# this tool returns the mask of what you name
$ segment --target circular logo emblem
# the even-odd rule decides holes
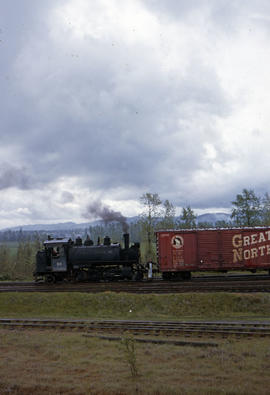
[[[183,248],[184,242],[184,241],[183,237],[179,235],[176,235],[172,237],[171,242],[172,246],[175,248],[180,249],[178,248]]]

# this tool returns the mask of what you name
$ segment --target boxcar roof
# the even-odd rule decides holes
[[[155,233],[170,232],[184,232],[211,231],[220,231],[229,230],[227,231],[234,230],[240,230],[238,231],[245,230],[265,230],[270,229],[270,226],[255,226],[253,227],[236,227],[212,228],[202,228],[182,229],[164,229],[156,231]]]

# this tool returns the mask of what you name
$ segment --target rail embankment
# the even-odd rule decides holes
[[[54,318],[88,318],[107,319],[176,320],[196,319],[200,320],[235,319],[270,320],[270,294],[266,293],[247,294],[235,293],[202,293],[170,294],[161,295],[153,294],[138,294],[106,292],[96,294],[72,292],[74,293],[62,293],[0,293],[0,317],[35,318],[41,317]]]

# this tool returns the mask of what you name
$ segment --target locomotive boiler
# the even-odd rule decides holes
[[[65,238],[59,239],[54,239],[50,238],[44,242],[44,249],[36,254],[36,266],[34,274],[36,281],[44,280],[48,283],[52,283],[65,280],[72,281],[98,281],[102,280],[106,281],[123,280],[139,280],[143,279],[144,269],[140,262],[140,246],[138,242],[130,246],[129,239],[129,234],[123,234],[124,240],[124,247],[119,243],[112,243],[108,236],[105,237],[102,244],[94,245],[93,241],[88,237],[83,243],[79,236],[74,242],[70,239]]]

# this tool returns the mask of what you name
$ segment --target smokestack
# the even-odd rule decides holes
[[[125,250],[128,250],[129,248],[129,233],[125,233],[124,235],[123,233],[124,242],[124,246]]]

